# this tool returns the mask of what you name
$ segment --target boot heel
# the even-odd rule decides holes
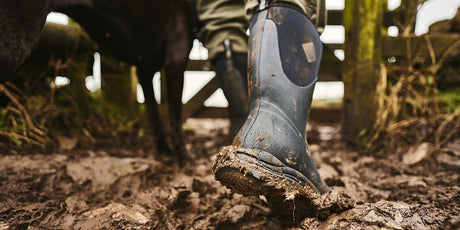
[[[268,153],[261,150],[240,148],[233,146],[222,147],[213,166],[213,170],[215,174],[216,179],[220,181],[223,185],[235,192],[245,195],[253,195],[283,193],[294,191],[299,189],[308,190],[315,193],[319,192],[313,184],[300,172],[285,165],[275,157]]]

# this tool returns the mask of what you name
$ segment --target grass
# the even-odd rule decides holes
[[[460,108],[460,86],[455,86],[444,90],[439,90],[438,98],[438,102],[442,113],[446,113],[449,114]]]

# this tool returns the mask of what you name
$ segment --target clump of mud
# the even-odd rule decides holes
[[[220,149],[213,166],[213,171],[220,182],[232,191],[238,193],[245,195],[264,195],[268,201],[274,213],[281,216],[286,219],[292,219],[293,224],[307,217],[315,217],[324,219],[333,214],[342,212],[354,206],[354,201],[344,192],[332,190],[321,195],[313,185],[307,184],[304,186],[299,183],[287,179],[295,175],[288,175],[279,170],[284,164],[273,156],[260,150],[254,149],[246,149],[234,146],[227,146]],[[271,170],[269,166],[274,166]]]

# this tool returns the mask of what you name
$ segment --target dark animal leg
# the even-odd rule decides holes
[[[183,164],[187,160],[192,160],[192,158],[186,154],[185,141],[182,126],[183,122],[182,117],[182,94],[184,79],[184,73],[188,58],[188,54],[192,46],[192,37],[190,25],[188,20],[190,17],[185,9],[186,8],[176,8],[175,20],[170,31],[166,46],[166,58],[164,66],[166,72],[167,96],[171,127],[172,131],[172,142],[175,153],[179,160],[179,164]],[[179,1],[184,3],[186,1]]]
[[[143,90],[145,101],[146,108],[152,131],[157,145],[157,149],[161,152],[170,152],[170,148],[167,142],[164,127],[160,115],[158,105],[155,99],[153,87],[153,83],[152,83],[154,71],[148,71],[141,69],[143,68],[138,68],[137,72],[140,84]]]
[[[186,159],[190,159],[186,152],[185,144],[185,140],[182,126],[183,122],[182,117],[182,94],[184,79],[185,63],[173,63],[170,65],[165,66],[166,75],[167,93],[168,107],[169,111],[171,128],[172,134],[172,142],[175,153],[178,158],[180,163]]]

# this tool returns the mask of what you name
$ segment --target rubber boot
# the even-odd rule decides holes
[[[220,86],[221,87],[228,102],[228,110],[230,122],[229,136],[233,139],[244,123],[247,117],[249,109],[249,105],[247,83],[247,53],[234,53],[231,48],[230,40],[225,40],[223,45],[225,46],[225,56],[217,57],[213,63]]]
[[[268,198],[283,201],[289,199],[300,191],[310,197],[330,191],[320,178],[312,158],[306,142],[306,123],[322,52],[322,45],[315,27],[305,14],[294,5],[275,3],[255,14],[250,25],[249,52],[250,113],[242,128],[234,139],[232,146],[223,147],[220,151],[213,166],[216,179],[233,191],[246,195],[264,195]],[[290,211],[294,212],[299,207],[293,207]],[[308,205],[306,200],[304,204]]]

